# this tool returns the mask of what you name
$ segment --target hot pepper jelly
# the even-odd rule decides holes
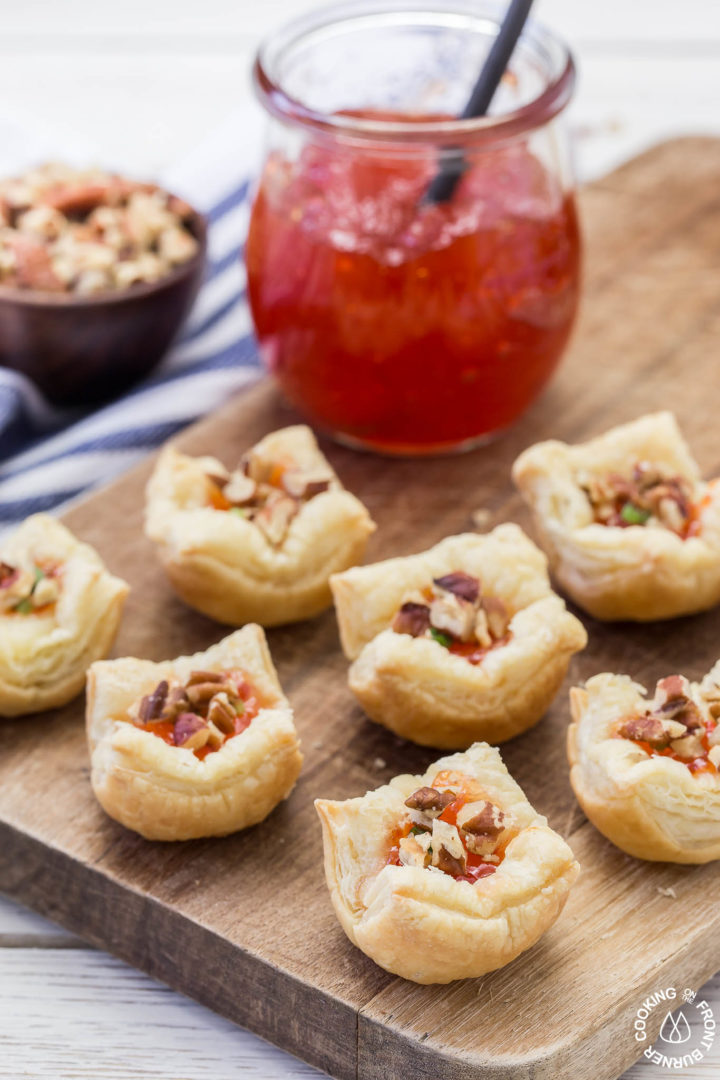
[[[539,395],[559,361],[574,321],[579,291],[579,234],[574,200],[554,118],[570,97],[573,66],[566,50],[544,32],[531,28],[506,77],[504,111],[484,120],[455,121],[449,112],[417,110],[417,96],[434,104],[431,59],[464,45],[453,37],[452,12],[465,10],[460,2],[424,12],[377,8],[378,39],[352,8],[335,25],[336,63],[326,71],[324,100],[333,101],[333,78],[344,86],[345,107],[322,111],[312,103],[324,69],[322,35],[304,50],[321,54],[294,64],[288,58],[307,32],[287,30],[284,44],[264,47],[256,65],[256,85],[266,108],[282,119],[261,176],[251,218],[246,255],[250,304],[263,357],[288,399],[319,427],[353,444],[393,453],[426,453],[469,447],[510,426]],[[360,93],[361,75],[352,71],[362,55],[372,82],[372,40],[382,61],[387,45],[395,45],[393,96],[424,55],[423,78],[417,76],[404,108],[348,107],[347,96]],[[449,201],[434,203],[427,198],[428,185],[440,167],[460,167],[463,173]],[[492,34],[492,21],[479,19],[476,5],[471,40]],[[417,46],[416,36],[429,39],[439,37],[430,53]],[[459,69],[476,72],[481,52]],[[378,75],[374,93],[379,99],[384,81]],[[383,22],[382,13],[394,13],[396,20]]]

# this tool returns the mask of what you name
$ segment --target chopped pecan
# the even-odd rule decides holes
[[[461,571],[455,571],[433,579],[433,584],[439,588],[473,604],[477,601],[480,594],[480,581],[476,578]]]
[[[309,499],[328,490],[333,478],[325,469],[310,470],[296,469],[287,469],[282,476],[282,486],[288,495],[296,499]]]
[[[510,618],[507,608],[503,601],[497,597],[483,597],[482,604],[487,616],[488,629],[495,640],[499,640],[507,634]]]
[[[436,818],[433,822],[432,841],[432,864],[447,873],[457,876],[465,873],[466,865],[466,853],[457,827]]]
[[[216,682],[197,683],[186,686],[185,691],[188,699],[192,705],[201,705],[210,701],[215,695],[221,691],[228,693],[233,693],[234,688],[229,682]]]
[[[281,495],[273,500],[269,499],[263,508],[259,511],[254,520],[271,544],[278,545],[283,541],[287,533],[292,518],[296,515],[298,508],[297,501],[286,495]]]
[[[425,848],[419,843],[417,838],[411,834],[401,838],[398,845],[398,852],[401,865],[424,867],[427,863],[429,856]]]
[[[209,735],[208,734],[207,745],[213,750],[217,750],[224,744],[226,737],[224,733],[208,718],[207,724]]]
[[[256,495],[257,491],[257,486],[254,480],[241,471],[236,471],[230,477],[223,489],[223,493],[226,499],[231,503],[239,506],[244,505],[252,501]]]
[[[0,588],[6,588],[13,584],[19,574],[19,569],[4,561],[0,561]]]
[[[162,710],[161,718],[165,720],[173,720],[182,712],[189,711],[190,703],[185,692],[184,687],[176,686],[170,690]]]
[[[631,740],[645,742],[655,749],[663,749],[668,747],[674,738],[678,738],[685,734],[686,730],[684,726],[672,720],[666,720],[650,715],[643,715],[629,718],[622,722],[618,729],[620,735]]]
[[[461,641],[470,641],[474,634],[476,618],[476,611],[473,604],[451,593],[447,592],[441,597],[434,599],[430,606],[430,620],[431,626],[438,630],[448,633]]]
[[[174,739],[175,745],[194,750],[205,746],[209,741],[211,734],[206,721],[195,713],[181,713],[177,718],[174,725]]]
[[[226,734],[234,734],[237,714],[228,697],[227,693],[222,692],[217,694],[211,699],[208,711],[208,721],[216,725],[219,730]]]
[[[461,827],[463,831],[479,836],[495,839],[501,834],[505,827],[506,816],[496,805],[486,800],[481,809],[470,818],[462,823]]]
[[[455,877],[464,875],[466,871],[466,859],[462,856],[458,858],[452,855],[443,844],[441,845],[437,854],[437,860],[433,863],[442,871]]]
[[[430,815],[439,814],[457,798],[452,791],[442,791],[426,786],[418,789],[405,800],[405,806],[413,810],[417,810]]]
[[[149,695],[144,696],[141,701],[138,714],[141,721],[145,723],[159,718],[165,705],[169,687],[167,680],[162,680]]]
[[[672,675],[658,681],[656,687],[653,703],[653,708],[657,710],[672,702],[685,702],[688,698],[690,689],[688,680],[684,676],[678,675]]]
[[[198,684],[209,683],[220,683],[225,681],[225,677],[220,673],[214,671],[202,669],[192,669],[186,681],[186,686],[190,686]]]
[[[414,637],[420,636],[426,632],[430,625],[430,610],[429,605],[412,602],[405,602],[397,612],[391,628],[398,633],[408,634]]]
[[[475,637],[481,648],[490,649],[493,643],[493,637],[490,630],[488,615],[483,605],[478,610],[476,614],[474,630]]]

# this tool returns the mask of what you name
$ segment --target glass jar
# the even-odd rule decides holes
[[[538,396],[557,365],[571,331],[579,295],[580,243],[567,143],[557,121],[574,88],[574,64],[564,44],[532,22],[525,29],[487,118],[457,120],[498,28],[504,8],[478,0],[392,0],[388,3],[351,3],[316,12],[285,27],[260,48],[254,71],[256,92],[270,116],[269,148],[252,210],[246,254],[250,305],[263,358],[289,400],[317,427],[352,445],[399,454],[435,453],[471,447],[510,426]],[[438,171],[459,177],[449,199],[433,199],[431,184]]]

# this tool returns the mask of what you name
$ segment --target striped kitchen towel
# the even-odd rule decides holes
[[[8,530],[32,512],[64,510],[90,488],[103,484],[131,466],[182,427],[221,404],[229,395],[257,378],[259,368],[245,292],[245,273],[241,255],[248,219],[250,182],[257,165],[259,116],[248,108],[232,117],[206,139],[188,159],[162,174],[159,181],[203,210],[209,219],[209,243],[207,276],[181,337],[157,369],[120,399],[89,414],[53,408],[24,376],[0,367],[0,532]]]

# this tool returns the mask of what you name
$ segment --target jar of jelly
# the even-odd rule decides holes
[[[480,0],[392,0],[386,3],[350,3],[317,12],[287,26],[261,47],[254,69],[255,89],[270,118],[268,150],[252,209],[246,253],[249,299],[262,356],[286,396],[316,427],[351,445],[397,454],[437,453],[472,447],[511,426],[541,393],[558,363],[571,332],[579,295],[580,243],[567,143],[558,119],[573,93],[574,65],[567,48],[544,28],[528,23],[486,118],[458,120],[505,10]],[[440,173],[458,178],[439,199],[433,180]]]

